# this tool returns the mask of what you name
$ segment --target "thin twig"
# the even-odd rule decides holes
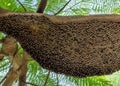
[[[18,0],[16,1],[21,5],[25,12],[27,11],[27,10],[22,3]]]
[[[0,82],[1,85],[2,83],[7,77],[8,73],[9,73],[11,68],[9,68],[9,70],[5,76]]]
[[[47,84],[48,79],[50,74],[50,70],[49,70],[45,81],[44,86],[48,85]]]
[[[6,75],[0,82],[1,85],[2,83],[7,77],[7,73]]]
[[[55,15],[59,14],[70,2],[72,0],[69,0],[58,12],[53,15]]]
[[[21,79],[23,83],[28,84],[34,86],[39,86],[35,84],[30,82],[27,82],[22,79]]]
[[[76,3],[69,7],[70,8],[64,9],[67,10],[68,10],[81,3],[81,1],[80,1]],[[66,11],[62,11],[64,12]]]
[[[59,81],[58,74],[56,74],[57,84],[57,86],[59,86]]]
[[[37,13],[43,13],[45,9],[47,4],[47,0],[41,0],[41,1],[37,10]]]
[[[0,69],[6,66],[7,65],[9,64],[7,63],[3,64],[1,67],[0,65]]]
[[[37,85],[29,82],[25,82],[23,83],[28,84],[34,86],[39,86]]]

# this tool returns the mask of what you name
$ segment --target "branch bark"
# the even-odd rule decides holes
[[[28,61],[28,57],[29,55],[24,51],[22,62],[22,64],[19,70],[20,71],[19,80],[19,86],[26,86],[26,83],[23,83],[27,81],[26,80],[27,69],[28,71],[27,67]]]
[[[2,86],[12,86],[13,82],[18,78],[18,73],[17,75],[16,71],[12,70],[14,69],[12,67],[7,75],[6,79]]]
[[[37,13],[43,13],[45,9],[47,4],[47,0],[41,0],[41,1],[37,10]]]
[[[21,59],[19,56],[17,47],[17,45],[18,47],[17,42],[14,38],[10,37],[5,37],[2,42],[3,44],[3,48],[2,46],[1,52],[2,54],[7,55],[9,56],[9,60],[13,63],[12,66],[11,70],[8,72],[5,82],[4,81],[3,86],[12,86],[12,84],[19,76],[19,86],[26,86],[26,82],[25,84],[22,80],[26,81],[27,66],[28,58],[29,55],[24,51],[23,57]],[[10,79],[11,76],[12,79]]]
[[[0,15],[3,14],[12,12],[10,11],[9,11],[0,7]]]

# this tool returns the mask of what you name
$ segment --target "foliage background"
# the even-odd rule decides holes
[[[97,14],[107,14],[116,13],[120,13],[120,1],[118,0],[71,0],[71,1],[58,15],[64,16],[67,15],[80,15]],[[59,86],[120,86],[119,79],[120,81],[120,73],[119,71],[110,75],[98,76],[83,78],[76,78],[59,74],[57,74],[53,72],[50,73],[50,76],[48,80],[47,86],[56,86],[59,80]],[[48,72],[48,70],[46,70],[39,66],[37,62],[33,60],[31,61],[29,61],[28,65],[27,78],[27,82],[29,82],[35,84],[39,86],[43,86]],[[47,14],[53,15],[59,11],[68,1],[69,0],[48,0],[48,3],[44,13]],[[16,1],[18,0],[0,0],[0,7],[16,12],[24,12],[24,10],[21,5]],[[40,1],[41,0],[20,0],[20,1],[24,6],[27,10],[27,12],[36,12],[38,5]],[[9,69],[11,63],[10,63],[8,59],[9,57],[6,56],[4,59],[5,60],[0,61],[0,81],[5,76]],[[19,47],[20,56],[23,52],[23,51],[21,47]],[[4,37],[4,34],[2,33],[0,33],[0,39]],[[18,82],[16,81],[13,85],[13,86],[17,86]],[[0,47],[2,46],[0,43]],[[57,81],[57,77],[58,75],[58,79]],[[27,86],[31,86],[33,85],[29,85]]]

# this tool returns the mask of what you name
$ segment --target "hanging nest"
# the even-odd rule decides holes
[[[25,14],[18,14],[10,13],[12,14],[8,14],[0,16],[0,30],[9,35],[17,39],[25,50],[44,68],[54,71],[54,72],[72,76],[79,77],[84,77],[98,75],[110,74],[120,69],[120,16],[118,15],[94,15],[82,17],[62,17],[52,16],[40,14],[29,14],[31,13]]]

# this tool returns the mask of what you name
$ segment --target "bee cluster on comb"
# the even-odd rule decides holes
[[[68,17],[69,20],[64,19],[64,17],[58,17],[46,15],[30,14],[31,13],[21,14],[18,13],[14,14],[15,13],[11,14],[0,16],[0,31],[2,31],[7,34],[13,37],[18,41],[19,41],[23,48],[25,50],[44,68],[54,71],[54,72],[72,76],[79,77],[84,77],[98,75],[110,74],[120,69],[120,20],[115,20],[120,18],[120,16],[118,15],[100,15],[96,16],[76,17]]]

